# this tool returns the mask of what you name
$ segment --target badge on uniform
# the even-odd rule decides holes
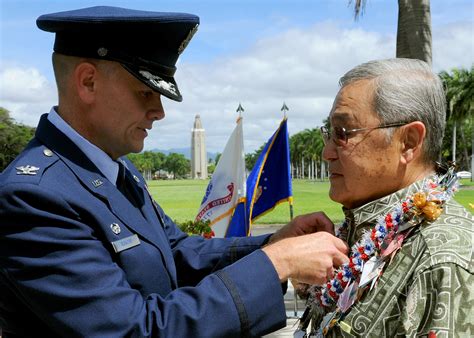
[[[118,253],[120,252],[136,246],[140,245],[140,241],[137,235],[135,233],[134,235],[115,241],[111,242],[115,252]]]
[[[120,225],[116,223],[112,223],[110,226],[111,229],[113,233],[117,235],[120,234],[121,230]]]
[[[22,166],[16,167],[16,170],[19,170],[15,173],[18,175],[36,175],[38,170],[40,169],[39,167],[28,165],[24,166]]]
[[[103,181],[99,179],[94,180],[92,181],[92,185],[96,188],[102,185],[103,185]]]

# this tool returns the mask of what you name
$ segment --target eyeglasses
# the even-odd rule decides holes
[[[361,131],[366,131],[370,130],[387,128],[396,127],[402,126],[408,124],[405,122],[399,123],[388,124],[370,128],[360,128],[347,130],[342,127],[338,127],[328,128],[324,126],[320,128],[323,138],[324,144],[326,144],[332,139],[337,146],[343,146],[347,144],[349,136],[354,133]]]

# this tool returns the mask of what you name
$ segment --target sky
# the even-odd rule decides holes
[[[184,100],[180,103],[163,98],[166,118],[155,123],[145,142],[145,149],[190,148],[192,128],[195,116],[199,114],[206,133],[207,151],[222,152],[235,124],[239,102],[244,107],[244,152],[249,153],[260,147],[276,129],[283,116],[281,109],[284,101],[288,107],[288,127],[290,135],[308,128],[319,127],[329,112],[338,89],[338,80],[346,71],[363,62],[395,56],[398,4],[397,0],[367,0],[363,16],[354,21],[353,7],[347,0],[103,0],[0,0],[0,106],[7,109],[17,122],[35,127],[40,117],[58,103],[51,63],[54,34],[39,30],[36,26],[36,18],[43,14],[101,5],[156,11],[184,12],[199,15],[201,23],[199,29],[178,61],[176,79]],[[433,69],[437,72],[454,68],[470,68],[474,61],[474,0],[431,0],[431,13],[433,44]]]

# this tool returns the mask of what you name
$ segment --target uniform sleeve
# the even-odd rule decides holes
[[[436,264],[421,272],[416,278],[409,288],[405,307],[403,308],[401,318],[404,326],[398,329],[403,331],[398,333],[411,337],[419,336],[440,337],[469,336],[474,332],[473,317],[474,319],[474,291],[472,287],[474,280],[473,274],[453,263]]]
[[[203,278],[196,286],[179,288],[166,295],[150,294],[145,297],[128,283],[125,273],[114,260],[101,235],[89,225],[86,217],[54,193],[35,185],[8,185],[0,188],[0,288],[0,323],[6,323],[5,331],[17,324],[17,329],[30,330],[28,317],[23,318],[22,322],[15,323],[13,312],[30,313],[57,335],[71,337],[233,337],[262,335],[286,325],[285,311],[278,277],[268,257],[260,250],[255,250],[250,254],[218,271]]]

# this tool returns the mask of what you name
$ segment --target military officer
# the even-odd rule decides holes
[[[208,337],[259,336],[283,327],[286,319],[281,285],[290,277],[312,283],[325,282],[331,275],[334,267],[346,261],[347,248],[343,242],[329,233],[332,223],[320,212],[299,217],[272,236],[208,240],[183,234],[147,193],[145,180],[124,155],[142,150],[144,141],[154,121],[164,118],[161,96],[178,101],[183,99],[174,78],[176,62],[198,27],[199,17],[190,14],[149,12],[110,7],[94,7],[40,16],[36,22],[40,29],[55,33],[53,64],[58,90],[59,104],[41,117],[34,139],[0,176],[0,324],[4,338],[33,336],[100,337]]]

